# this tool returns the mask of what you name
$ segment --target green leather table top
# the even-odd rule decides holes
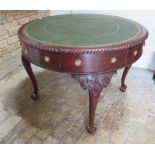
[[[89,47],[100,46],[115,45],[127,42],[133,40],[137,38],[141,35],[142,31],[142,27],[138,24],[136,22],[126,19],[118,17],[113,16],[101,15],[87,15],[81,14],[83,15],[66,15],[52,16],[41,19],[35,20],[29,23],[24,27],[23,32],[27,37],[36,42],[39,42],[47,44],[64,46],[71,47]]]

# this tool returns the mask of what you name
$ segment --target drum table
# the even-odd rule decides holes
[[[99,97],[103,88],[107,87],[114,73],[119,69],[125,67],[122,77],[120,90],[123,92],[126,90],[125,79],[128,72],[132,64],[142,56],[142,49],[145,41],[148,36],[147,30],[141,25],[131,20],[115,16],[99,15],[83,15],[76,14],[74,15],[63,15],[46,17],[29,22],[19,29],[18,34],[22,47],[22,62],[32,82],[34,89],[34,91],[31,96],[36,101],[39,97],[37,83],[31,67],[31,63],[49,70],[68,73],[79,82],[82,88],[89,91],[89,121],[87,131],[91,134],[95,133],[96,128],[94,124],[95,111]]]

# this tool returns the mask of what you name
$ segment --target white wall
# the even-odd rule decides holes
[[[66,14],[70,14],[71,12],[71,10],[52,10],[51,13],[51,15],[57,15]]]
[[[155,70],[155,10],[151,11],[153,10],[148,11],[144,10],[132,11],[133,10],[128,11],[122,10],[102,10],[98,11],[92,10],[71,10],[73,11],[65,10],[56,10],[51,12],[53,15],[64,14],[75,13],[73,14],[80,13],[86,13],[99,14],[103,14],[119,16],[127,18],[132,19],[142,24],[148,29],[149,33],[149,37],[146,42],[146,44],[143,51],[144,51],[142,56],[134,65],[134,66],[147,69]]]

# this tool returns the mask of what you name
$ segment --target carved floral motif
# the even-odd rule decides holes
[[[85,90],[89,90],[95,97],[99,97],[100,94],[104,86],[106,88],[108,84],[109,84],[113,74],[115,73],[113,72],[109,72],[111,73],[97,74],[87,74],[83,75],[77,74],[71,76],[76,79],[80,84],[83,89]]]

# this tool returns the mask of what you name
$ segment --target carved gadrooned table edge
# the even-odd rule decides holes
[[[23,35],[22,30],[22,29],[29,23],[25,24],[19,29],[18,34],[19,39],[26,45],[30,47],[39,49],[40,50],[47,51],[55,53],[64,53],[69,54],[67,53],[74,54],[93,54],[101,54],[101,53],[117,51],[122,50],[126,50],[139,45],[142,44],[144,44],[144,40],[146,40],[148,36],[148,32],[145,27],[141,26],[142,30],[142,32],[141,36],[137,39],[123,43],[117,45],[109,46],[101,46],[93,48],[85,47],[86,48],[78,47],[79,48],[73,47],[59,46],[44,44],[46,43],[38,43],[29,39],[27,36]]]

